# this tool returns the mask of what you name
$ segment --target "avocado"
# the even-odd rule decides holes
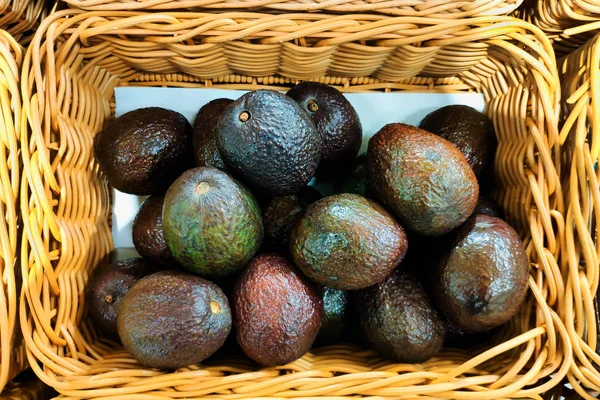
[[[322,326],[316,341],[323,343],[335,343],[340,341],[344,338],[350,323],[350,317],[348,296],[346,291],[325,287],[321,287],[321,293],[323,308]]]
[[[157,107],[150,107],[135,110],[124,114],[113,121],[94,138],[94,152],[100,168],[107,177],[111,185],[121,192],[137,195],[150,195],[164,192],[179,175],[193,164],[191,126],[184,116],[177,112]]]
[[[134,220],[132,230],[132,237],[135,248],[141,256],[156,264],[167,267],[174,268],[177,263],[172,254],[165,241],[162,223],[162,213],[165,195],[165,194],[154,195],[147,198],[141,206]]]
[[[438,314],[431,306],[428,298],[421,285],[415,277],[400,270],[396,270],[382,282],[371,287],[356,292],[356,301],[361,325],[370,344],[383,355],[393,357],[398,361],[416,363],[425,361],[437,354],[443,346],[445,331],[444,323]]]
[[[286,253],[289,249],[289,240],[292,228],[308,206],[323,197],[317,190],[311,187],[305,187],[299,193],[292,195],[273,197],[268,203],[264,211],[263,219],[265,232],[265,244],[271,249],[280,253]]]
[[[358,154],[362,141],[362,126],[357,113],[351,104],[340,91],[333,87],[317,82],[301,82],[289,90],[286,95],[294,99],[312,119],[322,140],[321,159],[317,175],[323,177],[331,177],[349,167]]]
[[[488,330],[506,322],[517,312],[527,293],[529,274],[529,263],[523,244],[514,229],[501,219],[481,214],[475,214],[460,227],[449,235],[447,249],[431,275],[430,294],[436,305],[445,317],[465,332],[475,332]]]
[[[216,142],[216,129],[218,121],[224,110],[233,100],[225,98],[220,98],[211,101],[200,108],[195,118],[192,129],[193,133],[193,143],[195,166],[206,166],[218,168],[224,170],[225,165],[219,153]]]
[[[403,228],[381,206],[370,200],[354,194],[339,194],[324,198],[312,204],[293,229],[290,241],[290,251],[295,263],[308,278],[322,285],[336,289],[351,290],[365,288],[381,281],[401,262],[407,250],[407,239]]]
[[[197,167],[182,174],[171,186],[165,196],[162,218],[165,241],[178,263],[201,276],[216,277],[227,275],[244,267],[251,259],[261,245],[263,237],[263,227],[262,216],[258,203],[247,189],[227,173],[212,167]]]
[[[352,193],[360,195],[364,197],[371,198],[368,188],[368,180],[367,157],[366,152],[354,160],[348,173],[335,183],[334,191],[337,193]]]
[[[303,356],[310,348],[321,328],[322,318],[322,303],[317,287],[304,278],[286,259],[274,253],[269,253],[256,256],[241,275],[234,291],[233,309],[237,341],[240,346],[249,357],[258,363],[266,366],[285,365]]]
[[[117,312],[123,298],[127,293],[131,286],[144,277],[158,271],[157,267],[149,262],[141,258],[132,258],[103,265],[95,271],[88,285],[86,296],[89,316],[94,320],[96,326],[105,334],[111,338],[118,338],[117,325]]]
[[[479,196],[475,209],[473,212],[473,214],[479,213],[494,217],[501,218],[499,219],[504,219],[505,217],[503,210],[496,202],[489,198],[484,196]]]
[[[499,328],[495,328],[490,330],[479,332],[465,332],[446,319],[446,335],[444,343],[444,347],[448,348],[463,349],[470,349],[483,346],[493,346],[494,338],[498,333]]]
[[[296,193],[308,184],[319,165],[321,149],[321,140],[316,128],[311,119],[294,100],[280,93],[269,90],[257,90],[243,95],[224,110],[217,126],[217,147],[228,169],[254,190],[274,196],[281,196]]]
[[[480,177],[482,171],[493,164],[497,143],[493,122],[485,115],[470,106],[462,105],[449,105],[441,108],[427,115],[420,124],[420,128],[440,136],[454,144],[465,157],[471,166],[476,176]]]
[[[406,228],[422,235],[441,235],[450,231],[464,222],[472,213],[475,207],[479,192],[477,180],[470,166],[458,149],[445,139],[413,126],[399,123],[393,123],[385,126],[370,139],[368,146],[368,160],[369,188],[377,200],[391,211]]]
[[[226,297],[218,286],[197,276],[188,273],[172,271],[162,271],[149,276],[134,285],[123,299],[119,309],[117,322],[119,335],[124,347],[139,362],[146,367],[165,369],[176,369],[200,362],[211,355],[223,345],[231,329],[232,319],[230,308]]]

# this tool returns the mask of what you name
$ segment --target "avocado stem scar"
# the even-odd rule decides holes
[[[219,304],[217,302],[213,301],[210,302],[210,307],[213,314],[218,314],[221,312],[221,308]]]
[[[248,111],[244,111],[239,115],[239,119],[241,122],[245,122],[249,120],[250,118],[250,113]]]
[[[308,107],[309,111],[314,112],[318,111],[319,107],[317,102],[314,100],[312,99],[307,102],[307,109]]]
[[[197,193],[201,195],[207,193],[210,189],[210,185],[206,182],[202,182],[198,184],[196,188]]]
[[[110,304],[113,303],[113,299],[114,300],[112,295],[106,295],[104,298],[105,302]]]

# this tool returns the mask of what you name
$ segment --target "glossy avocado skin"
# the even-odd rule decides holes
[[[136,251],[143,257],[159,265],[166,267],[174,268],[177,263],[166,243],[162,225],[162,213],[165,195],[164,193],[159,195],[154,195],[147,198],[141,206],[134,220],[132,228],[132,238]]]
[[[211,277],[225,276],[241,269],[249,262],[261,245],[263,237],[262,213],[257,202],[248,189],[225,172],[211,167],[198,167],[187,171],[173,183],[166,194],[163,209],[163,228],[166,242],[174,257],[182,266],[202,276]]]
[[[118,117],[94,138],[94,150],[96,159],[112,186],[122,192],[138,195],[150,195],[164,192],[175,179],[193,164],[191,136],[191,127],[188,121],[179,113],[159,107],[151,107],[134,110]]]
[[[487,215],[492,217],[496,217],[501,219],[505,219],[505,215],[503,210],[500,205],[496,203],[496,202],[489,198],[484,196],[480,196],[474,211],[473,210],[473,214],[478,213]]]
[[[440,136],[454,144],[465,157],[471,166],[476,176],[480,177],[485,169],[493,164],[497,143],[493,122],[485,115],[470,106],[462,105],[450,105],[439,109],[427,115],[420,124],[420,128]]]
[[[227,106],[231,104],[233,100],[225,98],[220,98],[211,101],[200,108],[195,118],[193,125],[193,143],[195,166],[206,166],[213,167],[224,170],[226,169],[225,165],[219,153],[216,142],[216,128],[220,117]]]
[[[339,194],[324,198],[312,204],[293,229],[290,241],[290,251],[296,265],[312,280],[322,285],[336,289],[350,290],[363,288],[381,281],[402,261],[407,249],[407,239],[403,228],[381,206],[370,200],[354,194]]]
[[[406,228],[422,235],[441,235],[450,231],[465,221],[471,214],[475,207],[479,193],[479,188],[475,175],[460,151],[445,139],[410,125],[395,123],[385,126],[370,139],[368,147],[368,161],[369,187],[375,198],[390,210]]]
[[[334,191],[337,193],[351,193],[360,195],[364,197],[371,198],[368,187],[368,176],[367,157],[366,153],[356,158],[353,162],[348,174],[344,175],[340,180],[336,182]]]
[[[197,276],[187,273],[171,271],[162,271],[147,277],[133,286],[123,300],[118,315],[118,327],[119,335],[124,346],[142,365],[154,368],[167,369],[176,369],[200,362],[208,357],[223,345],[230,331],[232,323],[231,311],[226,297],[218,286]]]
[[[501,219],[477,213],[450,235],[448,249],[445,256],[441,259],[431,277],[433,283],[430,287],[430,294],[445,317],[465,332],[475,332],[488,330],[506,322],[517,312],[527,293],[529,274],[529,262],[523,244],[514,229]]]
[[[317,174],[321,176],[335,176],[341,170],[348,167],[356,157],[362,142],[362,126],[358,115],[353,107],[340,91],[331,86],[316,82],[301,82],[288,91],[286,95],[294,99],[312,119],[322,139],[321,160]]]
[[[297,193],[301,188],[305,187],[314,175],[320,160],[321,140],[313,122],[294,100],[280,93],[269,90],[257,90],[243,95],[227,107],[222,114],[217,127],[217,147],[228,169],[254,190],[274,196],[279,196]]]
[[[302,215],[308,206],[323,197],[317,190],[311,187],[306,187],[296,194],[271,198],[264,210],[263,216],[265,232],[265,243],[269,248],[282,254],[287,253],[289,249],[289,241],[292,230],[295,224]]]
[[[149,262],[141,258],[133,258],[107,264],[97,269],[88,285],[87,295],[86,293],[89,315],[94,321],[96,326],[104,333],[112,338],[118,338],[117,323],[117,312],[123,298],[131,287],[139,280],[146,276],[158,271],[157,267]]]
[[[234,291],[233,307],[236,332],[238,344],[248,356],[259,364],[267,366],[284,365],[301,357],[309,350],[321,328],[322,318],[322,304],[318,288],[301,275],[293,265],[282,257],[274,253],[269,253],[256,256],[241,275]]]
[[[348,329],[350,316],[348,295],[346,291],[325,287],[321,287],[321,291],[323,306],[323,315],[322,326],[317,339],[320,343],[335,343],[341,341],[344,337]]]
[[[439,352],[443,345],[445,333],[445,329],[443,321],[438,314],[431,306],[426,294],[417,279],[403,271],[396,270],[384,281],[371,287],[356,292],[356,303],[362,327],[369,342],[384,356],[392,357],[400,362],[424,362]]]

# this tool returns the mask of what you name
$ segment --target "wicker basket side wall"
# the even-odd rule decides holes
[[[0,215],[4,216],[0,220],[0,271],[2,275],[2,282],[0,286],[0,393],[7,382],[25,367],[26,361],[23,344],[20,338],[19,325],[17,315],[20,280],[17,261],[20,219],[19,205],[18,201],[21,165],[19,154],[19,137],[24,121],[20,100],[19,79],[23,50],[8,32],[0,30],[0,109],[1,122],[0,136]]]
[[[21,299],[21,323],[32,368],[43,380],[65,396],[86,398],[150,394],[163,397],[220,398],[227,394],[233,397],[417,396],[481,399],[534,396],[555,386],[566,374],[573,358],[560,307],[564,287],[559,264],[564,232],[562,187],[559,178],[557,71],[550,44],[536,27],[508,18],[483,18],[464,21],[377,17],[362,15],[336,17],[257,14],[131,13],[62,11],[44,20],[25,57],[21,84],[30,133],[21,143],[24,166],[21,205],[25,218],[21,266],[25,279]],[[83,316],[85,286],[94,267],[113,249],[109,224],[110,204],[107,186],[93,159],[92,140],[110,114],[110,103],[115,85],[126,85],[245,88],[286,88],[302,77],[337,85],[343,91],[382,90],[480,91],[484,94],[501,143],[495,160],[499,183],[497,197],[524,238],[531,263],[530,295],[517,316],[501,331],[494,346],[468,351],[446,350],[423,365],[395,364],[373,352],[342,345],[316,350],[285,367],[258,370],[245,359],[228,359],[167,373],[142,369],[122,348],[101,340]],[[421,64],[402,63],[401,55],[417,58]],[[325,76],[330,71],[339,71],[337,76]],[[359,75],[366,70],[374,71],[366,76]]]

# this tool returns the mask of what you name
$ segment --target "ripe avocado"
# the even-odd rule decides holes
[[[174,268],[177,263],[172,254],[165,241],[162,223],[162,213],[165,194],[151,196],[145,200],[138,211],[133,223],[132,232],[132,237],[135,248],[140,255],[152,262],[162,266]]]
[[[321,159],[316,175],[323,176],[334,176],[351,165],[352,161],[356,158],[362,142],[362,126],[357,113],[353,107],[340,91],[331,86],[316,82],[301,82],[288,91],[286,95],[294,99],[306,112],[313,120],[322,140]]]
[[[279,255],[273,253],[256,256],[242,273],[234,291],[233,309],[237,340],[244,352],[255,361],[265,366],[284,365],[301,357],[309,350],[321,327],[322,319],[322,303],[317,287],[304,278],[293,265]]]
[[[358,291],[356,295],[356,302],[362,327],[369,342],[384,356],[391,356],[400,362],[424,362],[439,352],[443,345],[445,334],[445,327],[443,321],[436,311],[432,308],[425,292],[416,278],[400,270],[396,270],[384,281],[371,287]]]
[[[162,271],[149,276],[135,284],[124,298],[119,309],[117,322],[119,335],[126,350],[131,354],[143,365],[154,368],[175,369],[197,363],[207,358],[223,345],[230,331],[232,323],[231,311],[226,297],[218,286],[197,276],[188,273],[171,271]]]
[[[448,232],[464,222],[473,212],[478,198],[479,188],[476,178],[468,163],[458,149],[445,139],[410,125],[394,123],[385,126],[370,139],[368,146],[368,168],[370,189],[376,199],[393,212],[398,219],[406,228],[423,235],[440,235]]]
[[[449,249],[437,265],[435,272],[431,276],[430,293],[435,304],[446,317],[465,332],[485,331],[500,325],[509,320],[517,311],[526,296],[529,276],[529,263],[523,244],[514,229],[501,219],[477,213],[449,236]]]
[[[310,118],[294,100],[280,93],[269,90],[259,90],[243,95],[224,110],[217,126],[217,147],[228,169],[255,190],[274,196],[280,196],[297,193],[300,189],[306,186],[314,175],[319,163],[321,150],[321,139],[314,124]]]
[[[503,210],[496,202],[489,198],[484,196],[479,196],[478,201],[473,214],[479,213],[494,217],[501,218],[499,219],[504,219],[505,216]]]
[[[343,339],[348,329],[350,314],[348,300],[348,296],[346,291],[325,287],[321,287],[321,291],[323,307],[323,313],[322,326],[316,341],[323,343],[333,343],[338,342]]]
[[[265,230],[265,244],[270,248],[281,253],[286,253],[289,249],[289,240],[292,228],[308,206],[323,197],[317,190],[311,187],[305,187],[298,194],[275,197],[270,200],[265,208],[263,221]]]
[[[369,198],[371,197],[368,188],[368,180],[367,157],[366,152],[355,159],[348,173],[341,178],[338,182],[336,182],[334,191],[337,193],[353,193]]]
[[[107,264],[97,269],[92,277],[87,290],[87,300],[89,316],[95,321],[95,325],[104,333],[112,338],[118,338],[117,325],[117,312],[123,298],[131,287],[139,280],[146,276],[158,271],[157,267],[142,258],[133,258]]]
[[[339,194],[324,198],[312,204],[293,229],[290,241],[290,251],[295,263],[308,278],[322,285],[337,289],[351,290],[365,288],[381,281],[402,261],[407,249],[407,239],[403,229],[381,206],[370,200],[354,194]]]
[[[258,203],[247,189],[225,172],[211,167],[198,167],[187,171],[174,182],[166,193],[162,215],[165,240],[174,257],[181,265],[202,276],[215,277],[227,275],[244,267],[250,260],[261,245],[263,237],[263,227],[262,216]]]
[[[151,107],[134,110],[118,117],[94,138],[94,152],[101,169],[106,175],[110,183],[119,191],[137,195],[150,195],[164,192],[179,175],[193,164],[191,126],[184,116],[177,112],[157,107]]]
[[[225,165],[218,151],[216,143],[216,129],[218,121],[224,110],[233,100],[225,98],[220,98],[211,101],[200,108],[195,118],[193,126],[193,143],[195,166],[206,166],[218,168],[224,170]]]
[[[480,177],[482,171],[493,164],[497,143],[493,122],[485,115],[473,108],[465,105],[449,105],[441,108],[427,115],[420,124],[420,128],[440,136],[454,144],[465,157],[471,166],[476,176]]]

